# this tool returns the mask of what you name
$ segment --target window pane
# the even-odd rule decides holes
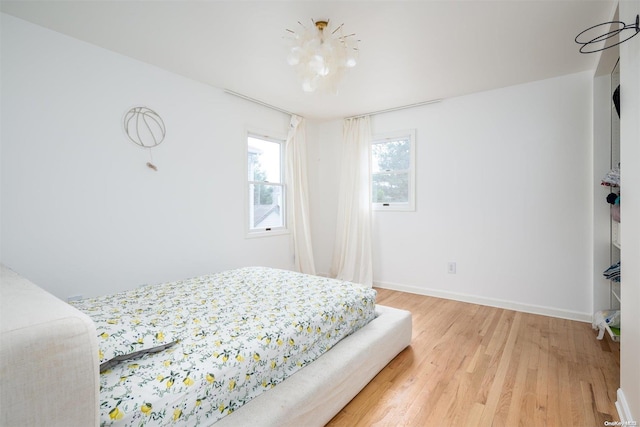
[[[278,185],[262,184],[251,184],[249,187],[250,209],[249,222],[250,229],[259,229],[280,227],[284,227],[283,203],[282,186]]]
[[[411,145],[409,139],[400,139],[386,142],[376,143],[372,144],[372,172],[374,173],[397,170],[408,170],[410,167]]]
[[[409,203],[409,173],[380,173],[372,175],[372,199],[373,203]]]
[[[252,181],[276,183],[281,183],[281,148],[282,144],[265,140],[255,138],[250,136],[248,139],[248,180]]]

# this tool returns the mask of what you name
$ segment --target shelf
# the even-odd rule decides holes
[[[611,286],[611,290],[612,294],[618,302],[619,303],[621,303],[621,297],[620,282],[612,282]]]
[[[621,250],[620,240],[621,230],[621,226],[619,222],[613,221],[611,223],[611,243],[616,247]]]

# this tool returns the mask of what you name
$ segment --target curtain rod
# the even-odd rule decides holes
[[[280,108],[259,100],[247,96],[230,90],[225,89],[224,92],[231,95],[241,98],[260,105],[267,107],[276,111],[284,113],[290,115],[298,115],[285,110]]]
[[[417,103],[380,110],[364,114],[361,114],[344,118],[345,119],[351,119],[391,112],[405,109],[427,105],[440,102],[444,99],[435,99]],[[240,98],[266,107],[274,110],[280,112],[290,115],[297,115],[281,108],[272,105],[267,103],[233,91],[225,89],[224,92],[226,93]]]
[[[344,119],[352,119],[381,114],[384,113],[396,111],[410,108],[422,106],[440,102],[444,99],[433,99],[435,100],[430,100],[412,104],[401,106],[391,108],[372,112],[365,114],[361,114],[353,116],[347,117]]]

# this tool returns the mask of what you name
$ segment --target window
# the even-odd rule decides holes
[[[286,230],[285,201],[285,186],[283,176],[283,161],[284,141],[249,133],[247,140],[248,202],[248,234],[267,233]]]
[[[415,130],[408,130],[375,137],[372,143],[371,157],[372,163],[372,201],[374,210],[398,210],[411,211],[415,210],[415,162],[414,158]]]

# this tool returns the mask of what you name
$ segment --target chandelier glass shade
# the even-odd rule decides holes
[[[302,82],[302,87],[305,92],[314,92],[319,91],[333,93],[337,93],[338,84],[342,79],[348,69],[355,67],[357,61],[358,47],[358,41],[353,34],[343,35],[343,24],[331,31],[328,21],[313,21],[313,28],[308,28],[299,22],[301,28],[299,31],[287,30],[290,34],[291,46],[287,59],[288,64],[294,67]]]

